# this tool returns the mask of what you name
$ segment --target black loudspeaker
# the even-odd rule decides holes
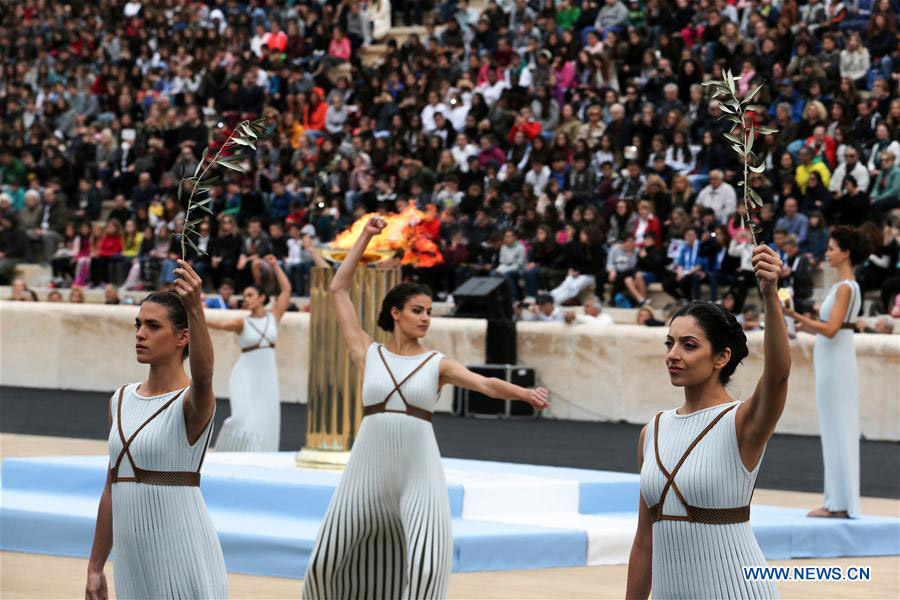
[[[472,277],[466,281],[452,293],[455,306],[454,317],[481,318],[488,320],[486,340],[485,362],[489,364],[515,364],[517,360],[516,324],[513,318],[513,302],[506,280],[501,277]]]
[[[495,319],[513,319],[513,306],[506,280],[502,277],[471,277],[456,289],[452,294],[455,307],[454,316],[459,317]]]
[[[485,356],[485,363],[490,364],[515,365],[517,361],[517,337],[516,322],[511,319],[489,319],[487,324]]]
[[[462,388],[454,387],[453,413],[460,416],[486,418],[536,418],[540,415],[531,405],[524,402],[507,400],[500,400],[488,397],[480,393]],[[530,388],[535,386],[535,370],[531,368],[509,364],[467,365],[469,370],[487,377],[495,377],[523,387]]]

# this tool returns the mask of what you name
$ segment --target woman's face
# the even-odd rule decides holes
[[[402,310],[395,307],[390,310],[394,319],[395,329],[404,335],[411,338],[420,339],[426,335],[429,328],[432,309],[432,298],[425,294],[421,294],[409,298],[404,305]]]
[[[825,256],[827,261],[832,267],[836,268],[848,262],[849,260],[849,252],[842,250],[837,242],[831,237],[828,242],[827,248]]]
[[[618,201],[616,205],[616,213],[621,216],[624,216],[628,211],[628,204],[624,201]]]
[[[266,297],[259,292],[254,286],[248,286],[243,293],[243,298],[242,302],[243,308],[253,311],[265,304]]]
[[[689,387],[705,382],[727,364],[732,353],[729,348],[716,355],[703,330],[693,316],[679,316],[671,322],[665,344],[667,350],[665,360],[671,383],[677,387]]]
[[[141,364],[152,364],[167,360],[176,353],[180,356],[189,339],[188,329],[177,331],[174,326],[165,307],[154,302],[146,302],[141,305],[138,315],[135,319],[135,345],[137,362]]]
[[[543,228],[539,228],[536,233],[536,240],[541,243],[546,241],[547,239],[547,233],[545,229]]]
[[[792,167],[793,160],[790,154],[785,153],[781,156],[780,163],[781,167],[787,169]]]
[[[69,300],[72,303],[84,303],[84,298],[83,293],[80,288],[71,288]]]

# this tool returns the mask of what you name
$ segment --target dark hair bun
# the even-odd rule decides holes
[[[378,327],[385,331],[390,332],[394,331],[394,321],[391,311],[394,308],[403,309],[409,299],[418,295],[426,295],[431,298],[433,295],[431,290],[428,286],[421,284],[409,282],[404,282],[393,287],[384,297],[377,322]]]
[[[732,314],[719,305],[703,301],[694,301],[687,304],[675,313],[671,319],[681,316],[690,316],[694,318],[709,340],[715,353],[721,353],[727,348],[731,350],[731,355],[729,361],[721,370],[719,374],[720,381],[724,386],[729,382],[738,365],[749,355],[746,336],[741,326]]]
[[[849,252],[849,257],[851,264],[856,265],[860,264],[867,258],[871,251],[871,244],[866,236],[859,229],[845,225],[836,227],[833,229],[830,237],[835,241],[841,250]]]

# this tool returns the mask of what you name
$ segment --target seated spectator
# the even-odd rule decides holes
[[[800,251],[806,254],[813,266],[820,264],[825,258],[825,252],[828,248],[828,240],[829,234],[828,223],[819,211],[812,211],[809,216],[809,229],[806,238],[806,244],[800,244]]]
[[[118,221],[110,220],[106,224],[104,233],[99,242],[97,254],[92,256],[90,269],[91,273],[90,278],[93,285],[97,286],[112,281],[111,272],[117,258],[121,256],[124,245],[122,226]]]
[[[892,156],[894,166],[900,167],[900,141],[891,138],[890,131],[886,123],[882,122],[877,125],[875,130],[876,136],[876,140],[869,153],[869,159],[868,166],[870,175],[874,177],[883,169],[883,152],[890,152]]]
[[[657,320],[651,309],[647,307],[641,307],[638,312],[636,318],[636,324],[648,327],[661,327],[665,325],[664,321]]]
[[[217,294],[208,296],[204,300],[206,308],[225,309],[233,309],[238,307],[237,299],[234,295],[235,290],[233,281],[227,278],[222,280],[217,290]]]
[[[729,216],[736,211],[737,203],[737,197],[734,188],[729,184],[724,181],[724,174],[721,170],[715,169],[709,173],[709,184],[702,189],[697,197],[696,204],[702,207],[710,208],[715,212],[716,218],[719,223],[726,224]]]
[[[585,299],[582,314],[578,314],[572,309],[565,311],[564,316],[565,322],[569,324],[574,323],[579,324],[592,323],[602,325],[614,325],[614,321],[611,316],[603,312],[602,303],[596,296],[590,296]]]
[[[634,234],[627,233],[622,236],[620,243],[611,248],[608,255],[606,268],[608,281],[612,284],[611,302],[620,307],[630,308],[633,302],[640,306],[651,302],[646,296],[646,287],[641,272],[637,270],[638,260],[638,252],[635,245]],[[623,296],[626,291],[629,297]]]
[[[578,297],[589,289],[596,287],[598,298],[602,292],[602,286],[597,286],[597,275],[602,272],[605,265],[605,254],[601,241],[601,231],[595,226],[588,226],[578,231],[578,239],[567,243],[565,250],[566,260],[565,264],[568,268],[567,276],[560,285],[549,291],[555,303],[564,305],[577,303]]]
[[[104,304],[109,305],[117,305],[121,303],[117,288],[112,284],[107,284],[104,289]]]
[[[553,322],[559,322],[564,320],[564,316],[559,307],[557,307],[554,301],[554,297],[549,294],[542,294],[537,297],[536,302],[531,308],[530,313],[527,315],[526,320],[534,321]]]
[[[809,220],[807,216],[799,211],[799,202],[794,198],[787,198],[783,204],[784,215],[776,221],[776,228],[784,231],[785,233],[794,235],[799,243],[802,244],[806,241],[809,225]]]
[[[900,207],[900,167],[896,166],[895,154],[888,150],[881,153],[881,170],[875,176],[875,182],[872,192],[871,199],[872,203],[871,207],[873,215],[878,221],[882,221],[886,212]]]
[[[521,297],[519,289],[519,280],[525,272],[527,257],[526,249],[513,229],[507,229],[503,234],[503,243],[499,252],[499,263],[491,274],[504,277],[510,290],[510,297],[515,300]]]
[[[684,236],[684,244],[674,262],[674,272],[663,281],[663,286],[666,292],[674,298],[696,300],[700,298],[700,284],[706,280],[708,267],[707,261],[700,252],[701,244],[695,229],[686,229]]]
[[[813,302],[812,298],[813,292],[812,266],[807,256],[801,253],[797,239],[795,235],[788,235],[784,243],[784,248],[786,259],[783,265],[778,284],[779,288],[788,287],[792,289],[793,303],[796,311],[803,314],[811,312],[813,308]]]
[[[717,224],[712,232],[703,232],[702,251],[707,261],[708,266],[707,279],[710,291],[710,301],[715,303],[718,299],[718,288],[723,285],[733,285],[736,279],[739,260],[729,254],[730,238],[727,227]]]
[[[796,170],[795,181],[800,189],[801,193],[805,193],[811,172],[816,171],[820,176],[820,181],[826,188],[830,183],[831,173],[826,164],[822,160],[814,161],[811,149],[807,147],[802,147],[799,152],[800,164],[797,165]]]

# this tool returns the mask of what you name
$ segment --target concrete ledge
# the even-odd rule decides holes
[[[646,423],[657,411],[678,406],[683,396],[670,385],[663,362],[665,329],[625,325],[610,326],[520,322],[518,326],[519,363],[536,367],[540,384],[550,389],[552,405],[546,417],[577,420]],[[120,306],[0,302],[0,381],[1,385],[111,392],[123,383],[143,380],[147,369],[134,360],[133,320],[138,307]],[[855,340],[859,368],[861,431],[867,439],[900,441],[900,336],[857,334]],[[787,405],[778,427],[779,433],[818,434],[813,365],[814,336],[802,334],[792,342],[792,371]],[[277,355],[282,401],[306,402],[309,355],[309,313],[287,313],[281,323]],[[486,321],[475,319],[435,318],[425,344],[467,365],[484,363]],[[227,397],[229,374],[240,353],[233,334],[212,332],[216,355],[214,390],[217,396]],[[750,355],[737,372],[730,391],[735,398],[748,398],[762,370],[762,332],[749,334]],[[437,410],[451,409],[452,387],[443,387]]]

